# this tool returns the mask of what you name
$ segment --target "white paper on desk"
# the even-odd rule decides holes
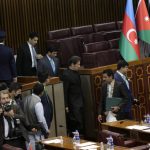
[[[43,141],[43,143],[47,144],[51,144],[54,143],[54,144],[61,143],[61,140],[59,139],[53,139],[55,140],[51,140]]]
[[[128,126],[125,128],[130,129],[143,130],[148,129],[146,128],[150,128],[148,126],[136,125],[131,125],[133,126]]]
[[[85,142],[83,143],[77,144],[78,147],[82,147],[92,145],[97,144],[94,142]]]
[[[142,131],[145,132],[150,133],[150,129],[147,129],[145,130]]]
[[[78,149],[87,150],[96,149],[101,146],[94,145],[90,145],[90,146],[81,147]]]

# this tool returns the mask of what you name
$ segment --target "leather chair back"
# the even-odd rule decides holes
[[[115,47],[115,49],[119,49],[119,42],[120,38],[115,39],[109,40],[110,48],[114,49]]]
[[[118,21],[117,24],[117,29],[121,30],[122,29],[123,21]]]
[[[70,28],[64,28],[66,29],[62,29],[50,31],[48,33],[48,38],[49,40],[56,39],[60,39],[64,38],[69,37],[71,36],[71,32]]]
[[[118,38],[120,38],[121,31],[120,30],[116,30],[116,31],[105,32],[105,35],[104,36],[106,40],[110,40]]]
[[[89,34],[94,32],[93,29],[92,25],[87,25],[87,26],[73,27],[71,27],[72,34],[73,36],[80,35]]]
[[[84,44],[84,51],[90,53],[90,52],[94,52],[105,51],[110,48],[109,42],[105,41],[101,41],[101,42],[90,43],[88,44]]]
[[[116,30],[117,29],[116,24],[115,22],[110,22],[108,23],[94,24],[93,27],[95,32],[108,31]]]

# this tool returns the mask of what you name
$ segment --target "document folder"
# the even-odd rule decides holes
[[[121,104],[123,101],[123,99],[122,98],[112,97],[110,98],[106,98],[106,111],[109,111],[113,109],[111,107],[117,106]]]

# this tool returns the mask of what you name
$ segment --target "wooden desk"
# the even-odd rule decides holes
[[[62,149],[67,150],[71,150],[75,149],[74,144],[73,146],[72,138],[68,137],[62,137],[63,139],[63,144],[57,143],[59,144],[50,143],[52,144],[45,144],[44,141],[58,139],[60,139],[60,137],[53,137],[55,138],[51,138],[44,140],[41,142],[45,147],[46,148],[50,150],[57,150]],[[127,150],[127,148],[118,146],[115,146],[115,150]],[[80,143],[88,142],[90,141],[82,140],[81,139]],[[101,145],[98,143],[95,144],[99,146]],[[97,147],[97,150],[100,150],[100,146],[98,149]]]
[[[138,141],[149,142],[150,142],[150,132],[146,132],[146,130],[142,130],[130,129],[126,128],[127,126],[138,125],[143,125],[141,124],[140,123],[136,121],[126,120],[121,120],[123,121],[118,121],[106,123],[102,123],[101,125],[103,130],[104,129],[109,130],[115,132],[122,133],[120,134],[125,134],[127,137],[138,140]]]
[[[126,128],[127,126],[138,125],[139,125],[139,122],[130,120],[122,120],[122,121],[108,122],[100,124],[102,125],[102,129],[108,129],[112,127],[113,128],[127,129]]]

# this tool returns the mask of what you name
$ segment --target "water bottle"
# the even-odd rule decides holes
[[[60,136],[60,144],[63,145],[63,138],[64,137]]]
[[[73,137],[73,143],[75,144],[79,144],[80,142],[80,138],[78,130],[77,129],[74,133],[73,131],[74,136]]]
[[[144,118],[144,122],[146,125],[147,121],[147,115],[145,115]]]
[[[114,150],[114,145],[112,136],[108,137],[110,138],[110,150]]]
[[[100,142],[100,150],[104,150],[104,143],[102,142]]]
[[[147,116],[147,123],[150,124],[150,115],[148,113]]]
[[[107,150],[114,150],[114,147],[113,140],[112,136],[111,136],[107,138]]]

